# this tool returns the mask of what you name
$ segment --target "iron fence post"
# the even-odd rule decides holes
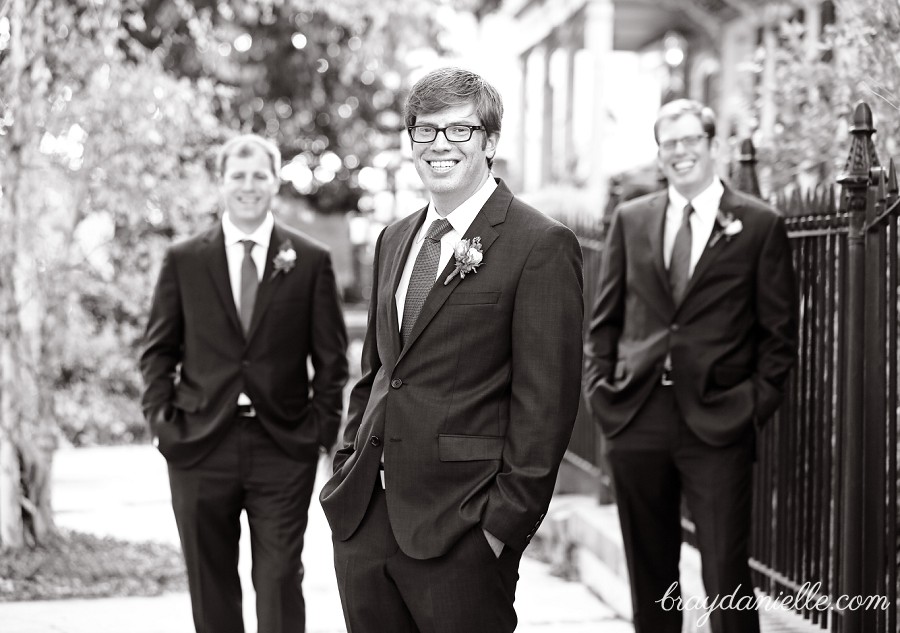
[[[757,197],[762,198],[761,192],[757,175],[756,166],[757,162],[755,146],[750,138],[746,138],[741,142],[737,165],[732,176],[732,184],[736,189]]]
[[[877,162],[871,137],[874,132],[871,109],[861,101],[856,107],[850,131],[852,136],[850,152],[842,174],[838,178],[849,214],[846,337],[847,344],[846,365],[845,403],[842,427],[843,448],[842,455],[841,503],[840,574],[839,594],[851,596],[862,595],[863,503],[864,400],[865,306],[865,217],[871,164]],[[861,633],[861,611],[846,610],[840,613],[840,633]]]

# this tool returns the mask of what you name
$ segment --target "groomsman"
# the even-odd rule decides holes
[[[707,595],[753,598],[748,558],[755,434],[781,403],[784,382],[795,359],[797,342],[796,295],[790,248],[782,217],[766,203],[733,190],[716,176],[714,158],[718,147],[713,111],[694,101],[676,100],[661,107],[654,129],[658,145],[658,163],[669,183],[668,189],[624,204],[614,212],[603,255],[598,298],[593,308],[587,351],[586,387],[593,414],[606,435],[629,571],[636,633],[681,633],[682,612],[665,608],[663,597],[677,579],[681,538],[680,505],[683,494],[695,525]],[[756,610],[718,609],[710,615],[714,633],[759,632]]]
[[[195,626],[198,633],[243,633],[240,583],[237,570],[241,510],[246,510],[249,523],[259,632],[294,633],[306,630],[301,555],[318,456],[335,442],[342,414],[342,390],[347,380],[346,335],[330,254],[322,245],[275,220],[269,207],[279,188],[280,152],[271,142],[253,134],[230,139],[221,149],[216,163],[225,213],[214,228],[171,247],[165,257],[152,302],[141,365],[146,387],[142,405],[155,442],[168,463],[173,507],[186,562]],[[306,371],[309,360],[315,373],[310,377]]]

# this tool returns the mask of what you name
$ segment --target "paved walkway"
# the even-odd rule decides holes
[[[152,447],[128,447],[62,450],[56,454],[53,490],[57,524],[63,527],[130,540],[151,540],[175,544],[179,543],[171,508],[164,460]],[[35,602],[0,603],[0,632],[5,633],[192,633],[189,597],[184,592],[149,598],[121,598]],[[521,566],[516,603],[519,619],[518,633],[633,633],[631,625],[621,620],[582,584],[564,581],[551,575],[547,566],[525,556]],[[346,633],[333,571],[330,533],[320,505],[313,499],[304,555],[305,570],[304,593],[308,601],[308,633]],[[240,569],[244,588],[245,622],[248,633],[255,633],[254,595],[249,578],[249,545],[245,523]],[[324,460],[320,465],[320,486],[327,472]]]

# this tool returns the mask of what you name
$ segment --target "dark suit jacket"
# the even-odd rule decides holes
[[[315,459],[319,446],[330,447],[336,438],[342,413],[342,389],[347,380],[346,333],[329,252],[307,236],[275,222],[249,333],[244,336],[230,285],[221,223],[207,232],[170,247],[164,259],[152,303],[141,364],[145,385],[142,406],[159,449],[171,464],[186,467],[199,461],[215,446],[234,421],[238,395],[244,391],[252,400],[262,426],[289,455],[298,459]],[[288,240],[298,256],[293,269],[273,275],[273,259]],[[306,360],[311,359],[314,375],[310,383]]]
[[[425,208],[383,230],[376,247],[372,295],[362,359],[363,375],[351,394],[345,445],[335,456],[335,474],[319,496],[336,538],[345,541],[355,532],[366,510],[384,452],[387,505],[392,528],[402,551],[419,560],[443,555],[463,533],[479,524],[515,550],[523,550],[545,515],[561,460],[571,434],[578,404],[582,353],[581,325],[583,317],[581,249],[572,231],[520,202],[501,181],[463,237],[481,236],[484,258],[480,269],[445,286],[442,281],[454,269],[452,257],[429,294],[405,348],[402,348],[394,296],[414,237],[425,218]]]
[[[721,212],[733,214],[744,225],[741,233],[711,239],[694,270],[681,305],[674,305],[663,260],[663,228],[668,196],[665,190],[628,202],[614,212],[603,255],[598,296],[592,315],[586,358],[585,384],[592,411],[607,436],[613,437],[624,429],[660,380],[667,351],[671,349],[675,397],[686,423],[702,440],[713,445],[725,445],[743,436],[754,422],[762,425],[779,407],[787,374],[794,361],[797,341],[796,294],[790,247],[782,218],[766,203],[726,187],[720,205]]]

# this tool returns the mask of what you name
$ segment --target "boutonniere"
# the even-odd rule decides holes
[[[726,242],[730,240],[741,232],[743,228],[741,220],[735,218],[731,212],[725,213],[719,210],[716,217],[716,229],[707,247],[713,248],[722,236],[726,237]]]
[[[273,270],[271,276],[272,279],[280,273],[286,274],[292,270],[296,264],[297,255],[290,241],[287,239],[282,242],[276,255],[273,260]]]
[[[483,255],[480,237],[475,237],[470,240],[464,239],[458,242],[454,247],[455,270],[445,278],[444,285],[446,285],[458,274],[462,280],[467,273],[477,273],[477,267],[482,265]]]

